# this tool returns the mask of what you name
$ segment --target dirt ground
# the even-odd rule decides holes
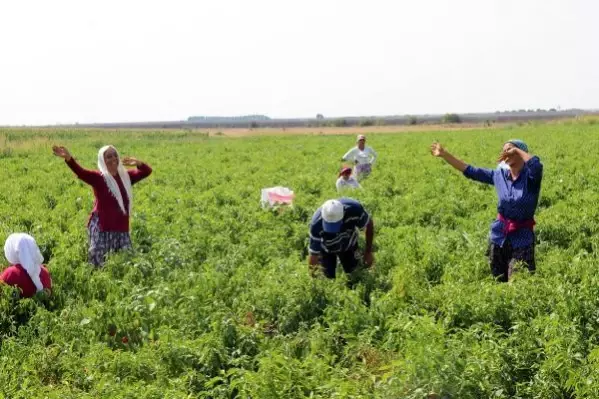
[[[304,127],[282,128],[259,128],[255,129],[243,128],[215,129],[197,129],[204,132],[208,132],[210,136],[241,137],[264,135],[333,135],[376,134],[428,131],[437,131],[442,130],[453,131],[458,130],[487,129],[500,126],[495,124],[493,127],[485,127],[484,124],[462,124],[460,125],[427,125],[405,126],[392,126],[342,127]]]

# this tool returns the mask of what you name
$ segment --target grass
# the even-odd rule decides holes
[[[51,300],[31,299],[15,301],[7,287],[0,298],[0,393],[6,397],[93,398],[246,398],[363,398],[596,397],[599,344],[599,273],[597,269],[599,202],[596,147],[599,127],[586,121],[540,125],[532,124],[460,131],[435,130],[408,134],[368,135],[381,159],[357,196],[374,217],[376,270],[364,274],[354,289],[348,289],[342,272],[336,281],[309,278],[306,261],[309,218],[323,201],[337,196],[334,185],[340,157],[354,142],[344,135],[297,135],[235,138],[210,136],[194,131],[86,131],[41,129],[0,131],[0,240],[12,232],[27,231],[37,239],[52,273],[55,290]],[[432,140],[440,140],[451,152],[479,166],[492,166],[505,139],[523,138],[544,163],[545,173],[537,219],[537,274],[518,273],[509,285],[493,282],[484,255],[489,224],[496,214],[495,190],[467,180],[427,152]],[[93,271],[86,263],[86,221],[93,202],[91,191],[49,150],[52,144],[64,144],[85,167],[94,168],[98,148],[110,142],[122,153],[146,160],[155,169],[151,177],[135,186],[132,225],[135,253],[114,255],[103,270]],[[261,187],[285,185],[297,192],[294,208],[280,212],[263,211],[258,204]]]

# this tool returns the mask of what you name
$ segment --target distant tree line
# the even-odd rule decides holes
[[[269,117],[264,115],[243,115],[241,116],[192,116],[188,118],[187,122],[220,123],[234,123],[253,122],[268,121],[273,120]]]
[[[76,126],[80,128],[147,128],[164,129],[237,128],[241,127],[252,128],[328,127],[402,125],[413,125],[447,123],[483,123],[488,126],[494,123],[521,122],[540,120],[549,120],[587,116],[599,116],[599,110],[592,110],[570,109],[563,110],[552,108],[547,110],[539,109],[523,109],[482,113],[461,113],[405,115],[346,117],[327,118],[320,113],[311,118],[274,119],[264,115],[252,115],[223,117],[215,116],[193,116],[181,121],[143,122],[117,123],[99,123],[72,125],[55,125],[65,127]]]
[[[555,112],[559,112],[559,110],[555,108],[545,109],[537,108],[536,110],[534,109],[523,109],[513,110],[497,111],[494,113],[499,114],[503,113],[506,114],[512,114],[533,113],[538,113]],[[570,109],[572,110],[567,110],[565,111],[574,112],[585,112],[584,110],[574,109]]]

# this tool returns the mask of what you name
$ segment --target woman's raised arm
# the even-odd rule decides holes
[[[85,169],[80,166],[75,160],[70,153],[66,147],[62,146],[53,146],[52,148],[54,155],[63,158],[69,167],[77,176],[81,180],[88,184],[93,186],[96,182],[98,178],[99,174],[97,172]]]
[[[461,160],[456,158],[451,154],[444,149],[440,143],[434,142],[431,146],[431,154],[436,157],[439,157],[443,159],[456,169],[464,173],[468,165]]]
[[[489,184],[493,184],[493,178],[494,170],[470,166],[463,161],[455,157],[443,148],[440,143],[436,142],[431,145],[431,153],[433,156],[442,158],[453,167],[463,173],[466,177],[479,182]]]

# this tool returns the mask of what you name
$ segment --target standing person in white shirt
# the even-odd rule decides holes
[[[336,185],[337,191],[341,191],[345,189],[361,188],[359,183],[353,175],[352,177],[352,171],[351,167],[345,166],[340,170],[338,181],[337,179]]]
[[[372,166],[376,160],[377,154],[371,147],[365,145],[366,139],[364,135],[358,135],[357,140],[357,146],[351,149],[343,156],[342,160],[351,162],[355,164],[354,170],[354,174],[358,181],[370,174]]]

